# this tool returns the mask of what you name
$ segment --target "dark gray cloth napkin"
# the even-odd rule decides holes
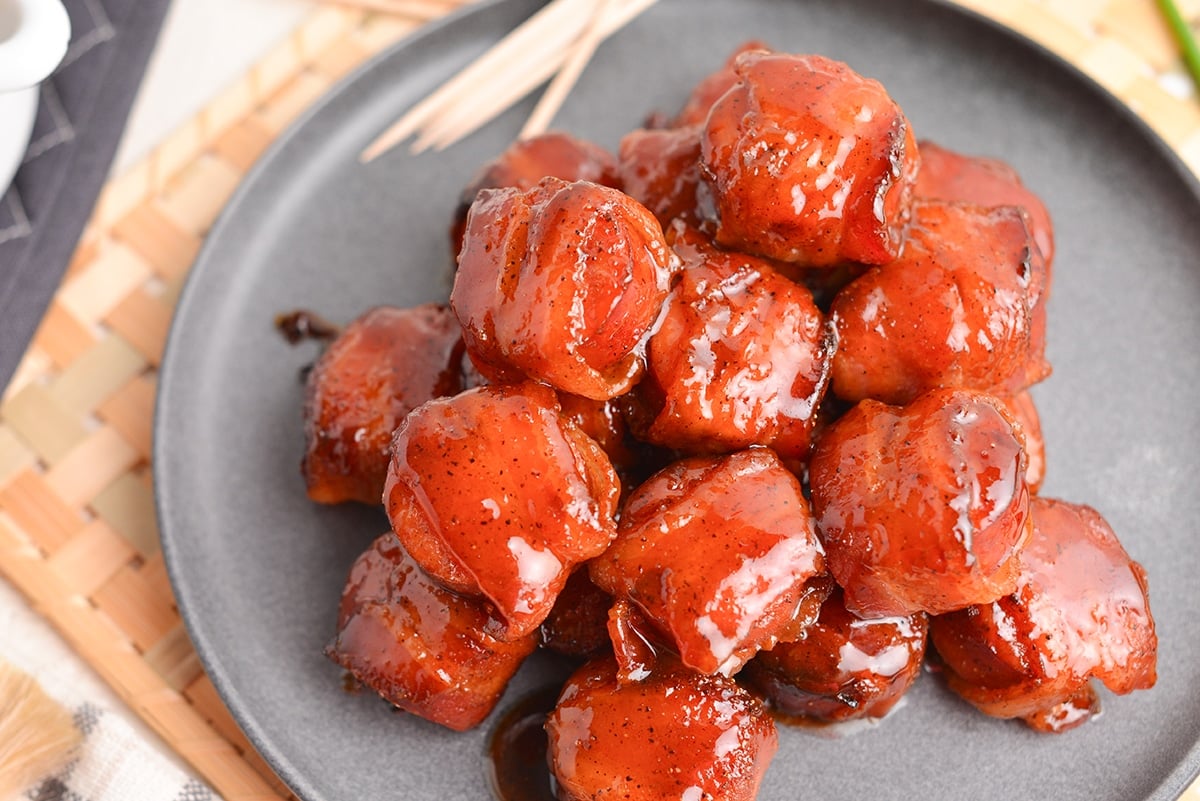
[[[63,0],[72,22],[71,43],[63,62],[53,76],[42,85],[37,119],[29,150],[11,188],[0,200],[0,391],[7,384],[52,297],[105,180],[131,106],[170,0]]]

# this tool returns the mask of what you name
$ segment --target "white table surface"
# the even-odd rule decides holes
[[[114,175],[124,171],[203,107],[224,88],[236,80],[290,33],[317,5],[310,0],[173,0],[156,49],[152,57],[113,166]]]

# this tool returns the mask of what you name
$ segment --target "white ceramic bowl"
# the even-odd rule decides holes
[[[65,55],[70,40],[70,20],[60,0],[0,0],[0,122],[0,197],[5,193],[28,145],[36,114],[39,83],[49,76]]]
[[[0,119],[6,122],[0,126],[0,197],[4,194],[21,162],[28,145],[35,119],[38,99],[38,90],[36,86],[21,90],[0,94]]]
[[[69,44],[70,24],[68,15],[60,0],[0,0],[0,92],[10,92],[34,86],[47,77],[61,61]]]

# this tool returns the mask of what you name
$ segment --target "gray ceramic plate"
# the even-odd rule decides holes
[[[1149,573],[1161,643],[1159,684],[1154,690],[1121,698],[1105,695],[1102,719],[1064,736],[1039,736],[1015,723],[984,718],[950,696],[934,675],[924,675],[902,709],[880,727],[838,740],[788,729],[759,797],[781,799],[1167,799],[1176,797],[1200,762],[1200,550],[1195,543],[1200,497],[1194,480],[1200,467],[1200,269],[1200,192],[1161,144],[1113,100],[1054,58],[1012,34],[952,8],[917,0],[666,0],[601,48],[557,122],[611,148],[652,109],[675,109],[691,86],[745,39],[762,38],[781,50],[821,52],[882,80],[908,113],[918,134],[958,149],[1009,159],[1046,200],[1056,220],[1059,243],[1048,336],[1055,374],[1037,390],[1050,458],[1045,494],[1094,505],[1105,514]],[[163,541],[179,604],[205,666],[241,725],[274,768],[307,801],[488,798],[483,756],[489,725],[462,735],[390,711],[376,697],[344,693],[339,669],[323,658],[346,569],[387,523],[366,508],[319,508],[306,501],[297,468],[301,453],[299,372],[315,352],[287,347],[271,330],[275,312],[308,306],[345,321],[374,303],[405,305],[444,299],[450,286],[445,231],[461,185],[514,137],[529,104],[445,153],[412,158],[399,150],[366,167],[355,156],[390,120],[535,9],[533,0],[502,0],[420,34],[353,77],[284,138],[248,178],[207,242],[177,313],[160,383],[155,462]],[[538,661],[522,671],[500,710],[555,669]]]

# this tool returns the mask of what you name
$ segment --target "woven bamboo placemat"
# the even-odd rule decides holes
[[[216,215],[254,161],[297,116],[349,71],[426,20],[326,7],[318,11],[283,44],[129,172],[109,183],[36,337],[0,405],[0,570],[142,718],[229,801],[280,799],[290,794],[246,741],[223,706],[195,656],[173,600],[159,548],[150,469],[152,419],[157,371],[172,313],[183,279]],[[1200,103],[1175,97],[1168,88],[1187,85],[1179,53],[1152,0],[961,0],[962,4],[1020,30],[1075,63],[1136,110],[1200,175]],[[1200,29],[1200,0],[1183,0],[1183,14]],[[1200,801],[1200,781],[1182,797]]]

